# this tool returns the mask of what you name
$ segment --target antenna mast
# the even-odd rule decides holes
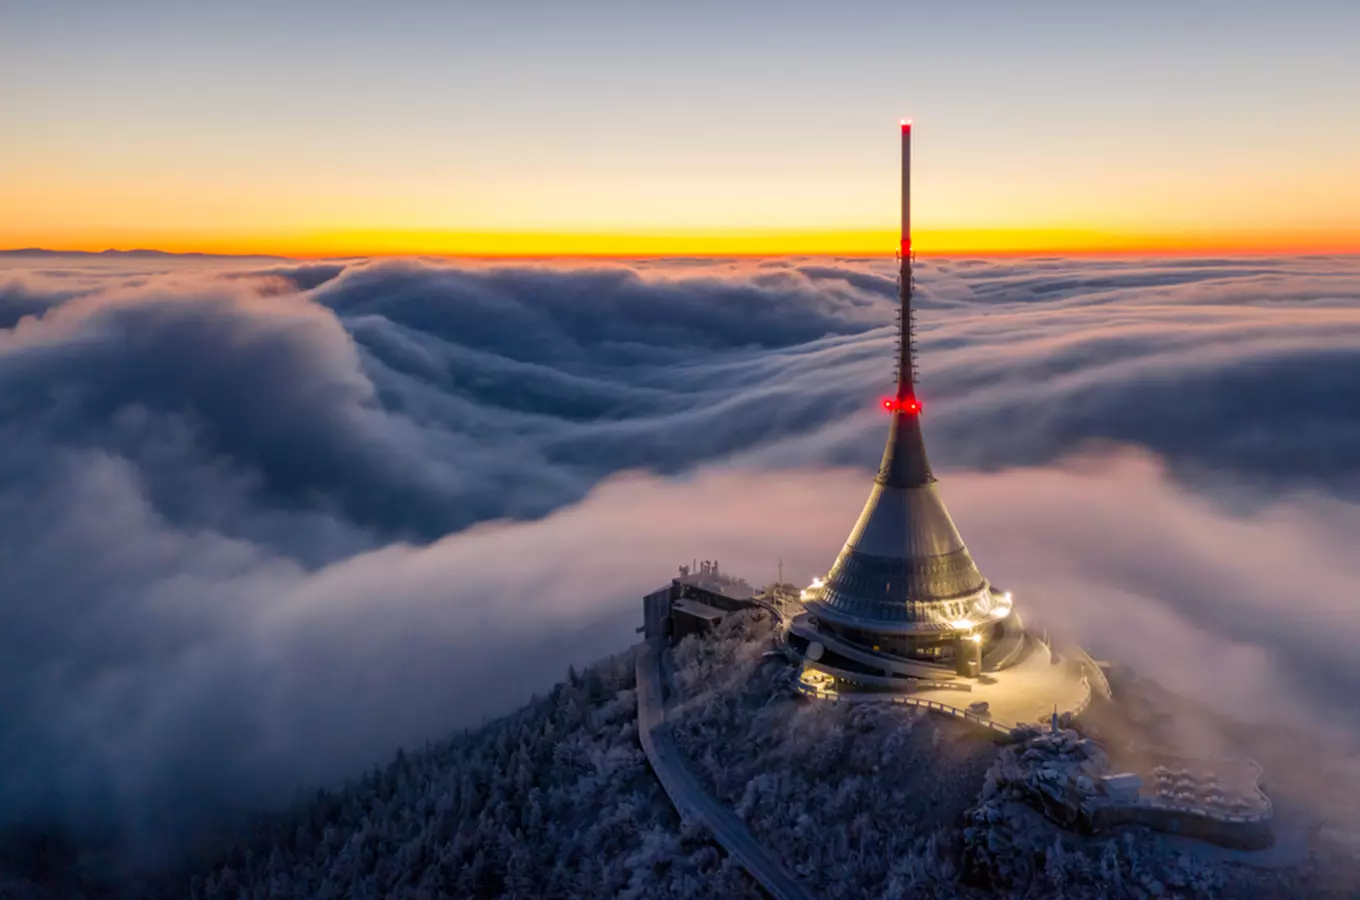
[[[904,118],[901,122],[901,212],[899,259],[900,337],[899,348],[897,397],[898,405],[916,403],[915,384],[919,373],[916,366],[914,314],[912,303],[914,284],[913,266],[915,257],[912,246],[910,208],[911,166],[911,140],[912,122]]]
[[[914,287],[910,210],[911,122],[905,119],[900,121],[902,170],[901,193],[901,229],[899,253],[899,292],[900,302],[899,339],[895,397],[883,400],[883,406],[893,414],[887,443],[877,479],[880,484],[904,488],[923,486],[934,481],[926,456],[920,421],[923,406],[916,389],[918,373],[916,366],[914,312],[912,302]]]

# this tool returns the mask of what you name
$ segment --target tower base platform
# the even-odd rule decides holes
[[[1108,694],[1105,679],[1095,662],[1077,646],[1060,646],[1057,651],[1033,634],[1025,632],[1023,646],[1006,668],[984,672],[976,678],[953,675],[944,670],[935,677],[898,677],[869,675],[837,666],[840,661],[804,659],[794,686],[809,698],[857,703],[870,702],[917,706],[977,725],[995,734],[1006,735],[1021,725],[1038,725],[1049,722],[1054,714],[1076,716],[1086,709],[1095,693]]]

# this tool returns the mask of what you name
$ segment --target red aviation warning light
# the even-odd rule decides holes
[[[881,405],[884,410],[893,413],[900,412],[911,415],[919,415],[923,408],[921,402],[913,394],[902,398],[889,397],[882,400]]]

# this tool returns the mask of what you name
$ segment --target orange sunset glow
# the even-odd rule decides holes
[[[77,251],[122,250],[153,248],[169,252],[244,255],[279,255],[300,258],[337,258],[404,255],[491,258],[613,258],[679,256],[707,257],[814,255],[868,257],[893,255],[898,235],[889,230],[672,233],[486,233],[391,230],[289,235],[221,235],[172,232],[122,236],[115,234],[33,243],[47,249]],[[914,242],[918,253],[939,256],[1094,255],[1301,254],[1360,254],[1360,232],[1329,231],[1188,233],[1145,234],[1073,229],[956,230],[921,230]]]
[[[584,32],[540,9],[570,40],[525,31],[513,12],[488,6],[389,18],[360,6],[307,16],[294,7],[278,23],[227,3],[191,12],[152,2],[61,17],[37,3],[0,33],[0,72],[21,89],[0,100],[7,131],[0,148],[0,248],[129,249],[314,257],[404,254],[483,257],[842,254],[891,254],[897,245],[895,137],[902,117],[915,121],[913,219],[920,254],[1360,253],[1360,117],[1350,115],[1360,76],[1341,8],[1304,17],[1264,9],[1235,10],[1233,40],[1218,40],[1224,19],[1215,15],[1162,29],[1112,13],[1018,15],[1001,5],[988,11],[995,28],[979,30],[968,16],[885,5],[869,17],[808,6],[773,31],[761,15],[612,10]]]

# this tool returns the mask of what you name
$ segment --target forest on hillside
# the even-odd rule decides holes
[[[1004,748],[960,723],[904,707],[809,702],[790,689],[793,666],[782,656],[774,623],[764,610],[730,615],[712,636],[688,638],[667,655],[669,726],[702,782],[737,813],[764,846],[819,897],[1189,898],[1330,896],[1355,870],[1325,860],[1267,870],[1241,865],[1135,826],[1095,838],[1063,831],[1032,808],[1026,796],[1058,763],[1082,766],[1102,752],[1076,731],[1033,735]],[[288,809],[260,816],[232,845],[174,883],[144,885],[135,896],[227,900],[485,897],[556,898],[756,898],[762,893],[701,829],[681,823],[651,772],[638,742],[633,651],[575,672],[513,715],[407,752],[343,786],[319,792]],[[0,881],[0,899],[27,900],[104,896],[70,887],[53,891],[30,880]]]

